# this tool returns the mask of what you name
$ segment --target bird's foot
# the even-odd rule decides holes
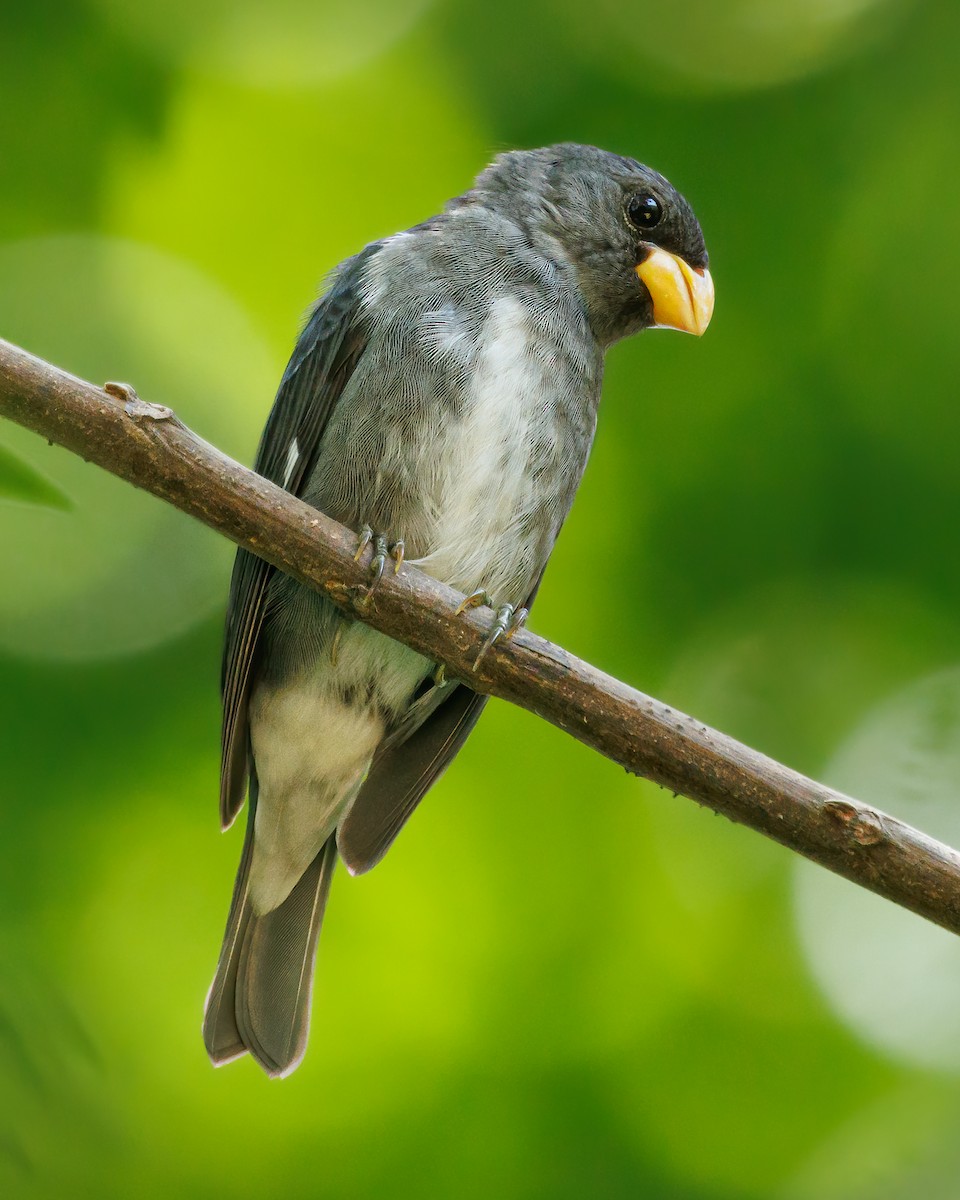
[[[361,604],[365,607],[369,604],[383,576],[386,565],[389,560],[394,561],[393,574],[398,573],[404,560],[405,545],[402,538],[391,543],[385,533],[375,533],[371,526],[365,524],[360,531],[357,548],[353,560],[358,562],[368,547],[372,544],[373,552],[369,568],[370,582]]]
[[[456,612],[458,616],[471,607],[487,606],[495,610],[494,622],[475,660],[472,670],[477,671],[483,659],[494,644],[501,638],[510,639],[524,624],[528,615],[528,608],[515,608],[512,604],[497,605],[485,590],[479,590],[464,598],[458,606]]]

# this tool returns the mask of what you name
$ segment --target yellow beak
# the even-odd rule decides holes
[[[708,326],[714,310],[714,285],[708,269],[694,269],[681,258],[660,248],[650,247],[648,256],[634,269],[652,297],[655,327],[671,328],[701,336]]]

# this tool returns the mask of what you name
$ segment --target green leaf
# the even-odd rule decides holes
[[[0,446],[0,501],[5,499],[45,506],[69,511],[73,506],[68,497],[53,483],[11,452]]]

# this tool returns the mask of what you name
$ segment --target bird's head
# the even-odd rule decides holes
[[[509,216],[525,229],[532,242],[554,256],[562,256],[574,269],[592,328],[604,346],[647,327],[668,327],[700,335],[705,331],[713,312],[714,292],[702,230],[688,202],[661,174],[635,161],[586,145],[562,144],[537,150],[509,152],[498,157],[478,178],[474,196]]]

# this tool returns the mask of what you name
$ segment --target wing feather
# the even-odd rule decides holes
[[[342,266],[332,287],[315,306],[286,369],[262,437],[255,463],[255,471],[298,496],[315,463],[326,427],[347,382],[365,350],[366,336],[360,314],[360,277],[365,263],[380,247],[376,242]],[[220,808],[222,827],[229,827],[244,804],[249,770],[249,733],[247,721],[247,701],[258,640],[263,623],[268,588],[274,568],[245,549],[237,551],[229,596],[221,680],[223,708]],[[290,461],[294,442],[297,448],[295,461]]]

